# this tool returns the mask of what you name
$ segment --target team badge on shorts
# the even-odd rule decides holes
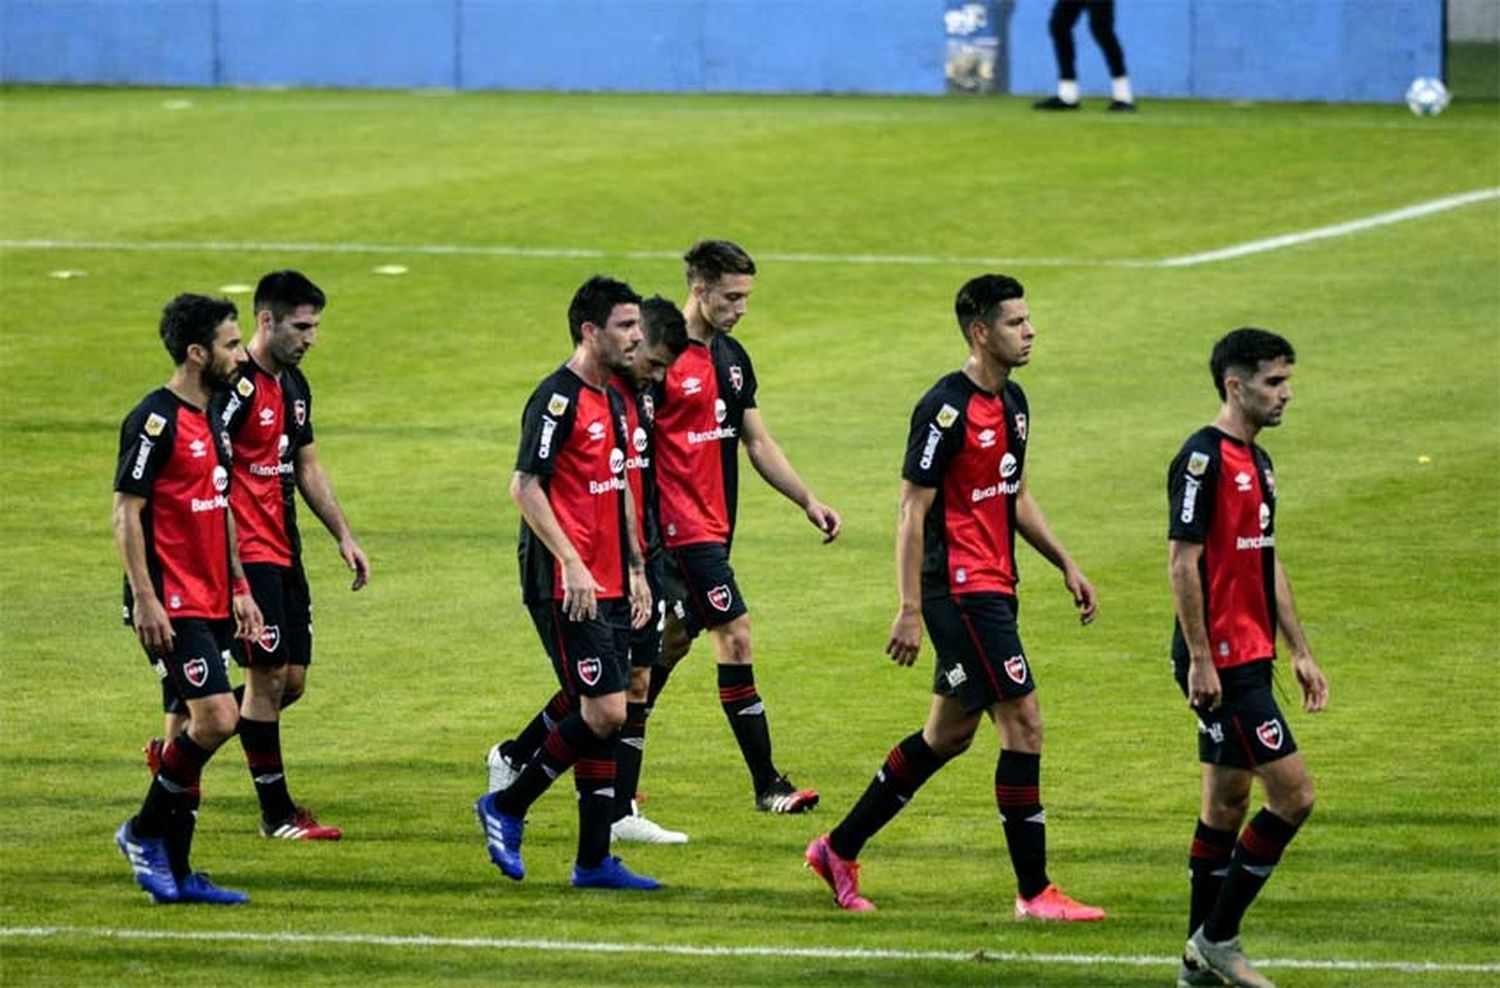
[[[714,608],[721,612],[728,612],[733,601],[731,589],[726,585],[718,585],[708,591],[707,600]]]
[[[258,646],[267,653],[275,652],[280,645],[281,637],[279,626],[275,625],[266,625],[257,641]]]
[[[209,671],[207,660],[202,658],[195,658],[184,664],[183,669],[184,676],[193,687],[201,687],[207,682]]]
[[[602,662],[597,658],[592,657],[577,661],[576,666],[579,677],[587,686],[594,686],[599,682],[602,672]]]
[[[1263,723],[1256,728],[1257,736],[1266,747],[1272,750],[1279,750],[1282,746],[1285,735],[1279,720],[1273,719]]]
[[[1024,684],[1027,677],[1027,668],[1026,661],[1023,655],[1015,655],[1005,661],[1003,667],[1006,674],[1012,681],[1018,684]]]

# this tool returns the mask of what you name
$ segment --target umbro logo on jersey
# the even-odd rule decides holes
[[[996,437],[996,433],[994,429],[987,428],[977,433],[977,439],[980,447],[985,449],[990,448],[995,445]]]
[[[580,680],[589,686],[594,686],[599,682],[602,674],[602,661],[594,656],[580,660],[576,664],[577,672]]]
[[[1256,728],[1257,736],[1266,747],[1272,750],[1279,750],[1282,746],[1285,736],[1281,723],[1275,718],[1262,724]]]
[[[709,590],[707,596],[708,601],[717,611],[726,612],[730,609],[733,599],[732,592],[728,586],[720,584]]]
[[[268,653],[275,653],[281,642],[281,633],[278,625],[266,625],[257,641],[257,645],[264,651]]]
[[[1235,475],[1234,480],[1236,488],[1240,492],[1250,492],[1252,489],[1252,479],[1250,475],[1244,471],[1240,471]]]
[[[1026,661],[1023,655],[1015,655],[1005,661],[1003,667],[1006,674],[1012,681],[1018,684],[1024,684],[1027,677],[1027,668]]]
[[[587,426],[587,434],[590,441],[598,441],[604,439],[606,431],[606,427],[602,421],[594,421]]]
[[[148,417],[144,425],[143,429],[146,435],[154,438],[160,436],[166,425],[167,421],[165,417],[156,413],[151,413]]]
[[[743,374],[739,365],[731,365],[729,368],[729,375],[731,384],[735,392],[738,393],[743,389]]]
[[[192,686],[201,688],[207,682],[209,671],[207,660],[202,658],[194,658],[183,665],[183,675]]]
[[[275,423],[275,410],[268,406],[261,408],[259,415],[259,424],[263,427],[272,427]]]
[[[193,458],[202,458],[206,455],[207,445],[202,439],[196,439],[191,442],[189,447]]]
[[[681,383],[682,393],[686,396],[691,396],[699,394],[702,389],[702,383],[700,379],[695,377],[687,377]]]

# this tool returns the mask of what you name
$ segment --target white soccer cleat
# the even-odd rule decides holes
[[[508,788],[512,785],[520,773],[520,768],[512,763],[503,749],[507,746],[508,742],[499,742],[489,749],[486,759],[488,771],[488,791],[493,793]]]
[[[689,841],[688,835],[682,832],[668,830],[641,814],[633,800],[631,806],[631,813],[614,822],[611,827],[611,841],[650,844],[683,844]]]

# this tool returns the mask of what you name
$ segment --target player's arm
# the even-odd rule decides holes
[[[644,557],[640,553],[639,522],[633,494],[628,484],[624,490],[629,570],[628,576],[633,628],[641,628],[653,617],[653,599],[646,577]]]
[[[936,488],[922,486],[903,479],[896,534],[896,571],[900,605],[892,626],[886,649],[892,660],[903,666],[912,666],[919,652],[922,634],[921,595],[921,572],[925,519],[936,498]]]
[[[1082,624],[1090,624],[1097,615],[1098,607],[1094,588],[1052,531],[1038,503],[1030,491],[1024,470],[1017,495],[1015,513],[1017,530],[1030,545],[1062,572],[1066,588],[1072,596]]]
[[[809,521],[824,534],[824,543],[830,542],[838,536],[841,530],[841,518],[835,510],[819,501],[797,473],[768,431],[758,408],[745,409],[743,420],[743,437],[746,453],[758,473],[776,490],[803,509]]]
[[[1279,556],[1274,563],[1275,588],[1277,604],[1276,620],[1281,633],[1291,647],[1293,670],[1302,692],[1304,710],[1317,713],[1327,707],[1329,693],[1327,680],[1312,655],[1310,645],[1297,613],[1290,585]]]
[[[1208,634],[1202,583],[1199,564],[1203,553],[1203,544],[1179,539],[1170,539],[1168,574],[1177,618],[1189,652],[1188,689],[1188,706],[1216,709],[1221,701],[1221,686],[1213,660]]]
[[[563,604],[565,614],[570,620],[579,621],[597,616],[597,593],[603,588],[594,578],[562,528],[550,503],[540,475],[517,470],[513,475],[509,493],[528,526],[561,565],[564,595]]]
[[[138,495],[117,491],[114,495],[112,517],[114,533],[133,600],[131,611],[134,627],[144,648],[152,655],[165,655],[171,653],[174,633],[164,606],[157,595],[149,573],[142,514],[148,503],[147,499]]]
[[[235,624],[235,636],[250,642],[257,640],[264,629],[263,616],[254,599],[240,559],[237,542],[237,529],[232,511],[225,510],[229,548],[232,593],[231,598],[231,609]]]
[[[295,457],[295,475],[298,488],[304,500],[338,543],[338,550],[347,567],[355,574],[351,589],[359,590],[367,583],[370,571],[368,559],[354,538],[334,493],[331,482],[311,442],[298,448]]]

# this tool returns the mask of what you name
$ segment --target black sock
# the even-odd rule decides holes
[[[1244,914],[1270,876],[1286,847],[1297,833],[1299,825],[1287,822],[1263,807],[1242,831],[1234,848],[1229,870],[1216,901],[1204,924],[1204,934],[1211,942],[1222,942],[1236,937]]]
[[[659,663],[651,667],[646,706],[653,707],[658,697],[665,686],[672,673],[672,668]]]
[[[169,829],[171,816],[199,787],[203,767],[214,753],[197,745],[185,732],[164,745],[160,770],[153,781],[132,827],[135,836],[152,839],[165,837]]]
[[[510,787],[494,795],[494,806],[501,812],[515,816],[524,816],[531,804],[547,790],[555,779],[572,767],[597,740],[579,713],[573,713],[564,718],[547,736],[536,756],[530,761]]]
[[[174,878],[180,881],[192,872],[189,860],[201,798],[200,789],[195,788],[175,807],[169,819],[166,840],[168,858]]]
[[[760,795],[778,775],[771,758],[771,743],[764,705],[755,687],[753,666],[721,664],[717,666],[720,701],[751,775],[756,795]]]
[[[592,742],[574,764],[574,778],[578,801],[579,828],[576,863],[583,868],[598,867],[609,853],[610,831],[615,803],[615,768],[614,755],[617,745],[617,734],[604,738],[592,738]]]
[[[830,845],[836,854],[847,859],[857,858],[865,843],[899,812],[923,784],[948,761],[932,750],[918,731],[903,740],[889,752],[882,766],[852,809],[830,833]]]
[[[289,819],[296,811],[285,780],[279,734],[279,721],[263,721],[247,718],[242,715],[239,722],[239,737],[260,804],[262,817],[267,824],[277,825]]]
[[[1228,872],[1236,838],[1235,831],[1215,829],[1200,820],[1197,824],[1189,855],[1190,897],[1189,936],[1203,924],[1217,899]]]
[[[514,765],[523,766],[530,762],[554,728],[576,709],[576,705],[560,689],[522,730],[511,743],[508,755]]]
[[[1002,750],[995,771],[995,796],[1007,842],[1009,854],[1017,877],[1019,894],[1026,899],[1033,898],[1046,888],[1049,883],[1046,870],[1045,813],[1040,801],[1040,754]]]
[[[642,767],[647,719],[650,708],[646,703],[628,703],[625,723],[617,737],[614,756],[615,800],[612,821],[621,819],[630,814]]]

